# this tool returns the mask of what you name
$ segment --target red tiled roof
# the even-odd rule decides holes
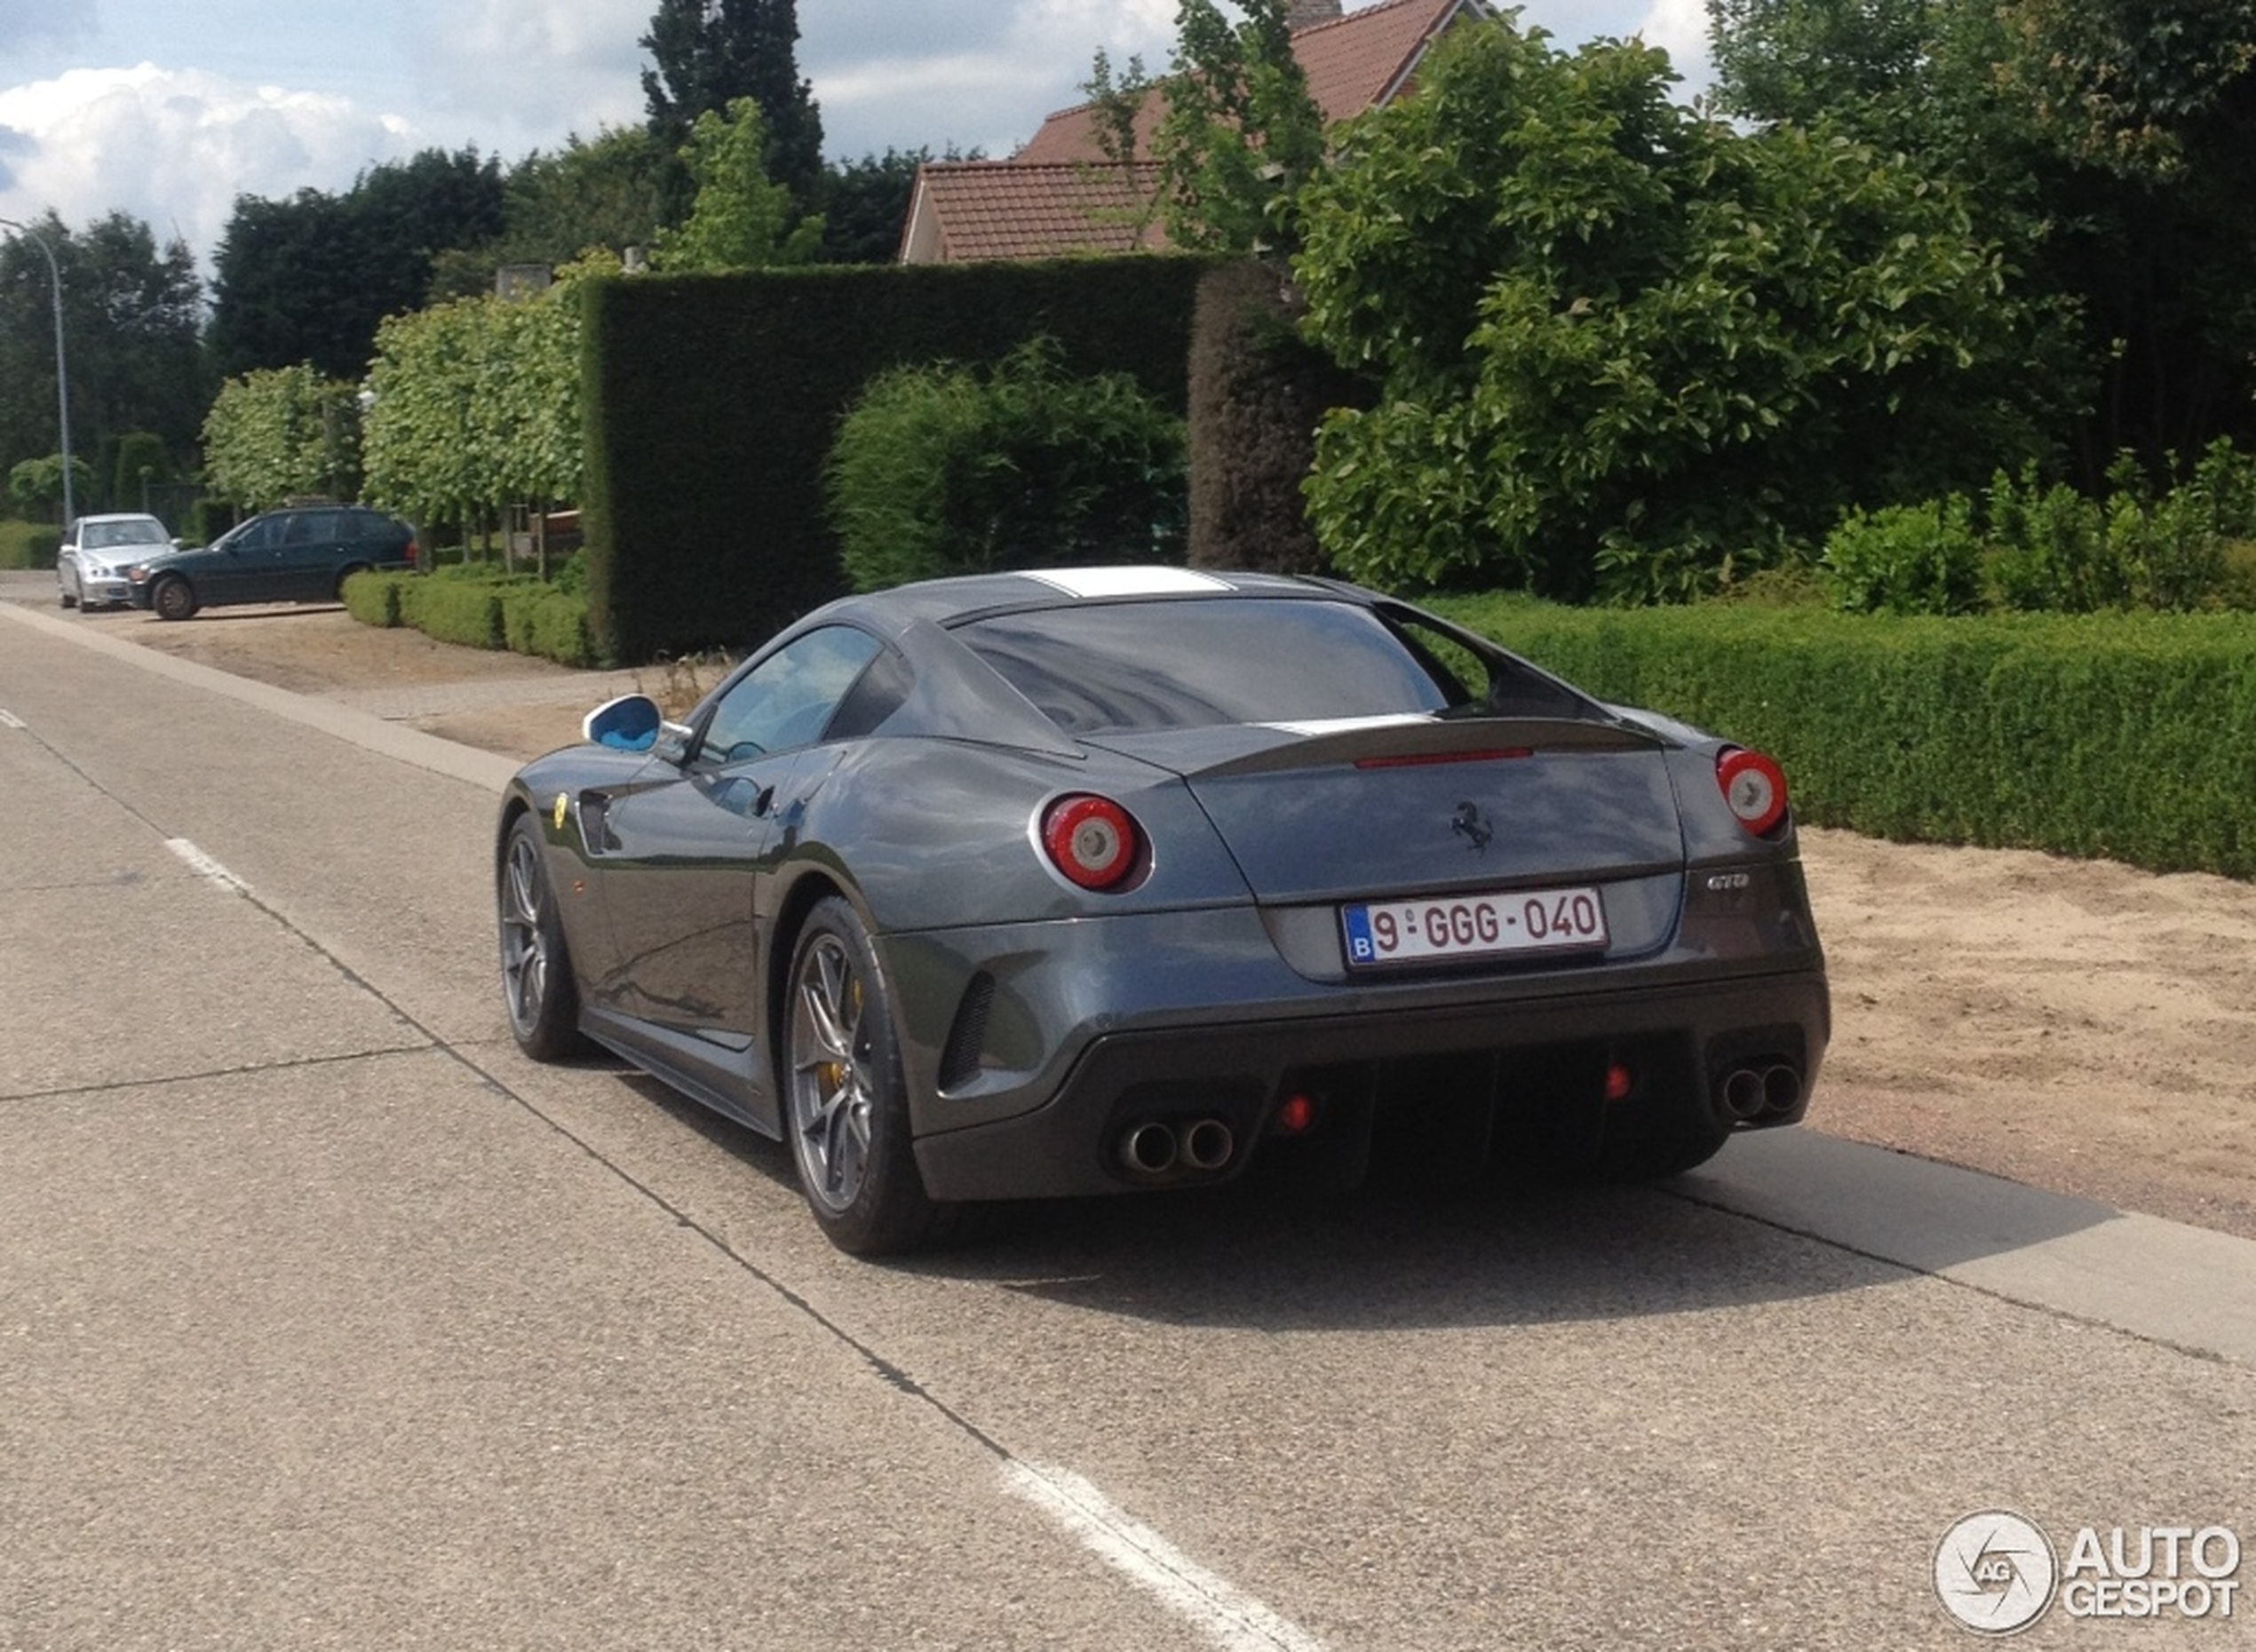
[[[921,170],[899,255],[903,262],[954,262],[1134,250],[1167,244],[1156,223],[1137,228],[1157,187],[1156,169],[1140,163],[1128,170],[1108,160],[1097,139],[1099,115],[1092,103],[1053,114],[1031,139],[1006,162],[928,163]],[[1298,29],[1291,38],[1312,97],[1327,125],[1353,116],[1401,95],[1433,39],[1463,14],[1490,15],[1486,0],[1381,0],[1381,4]],[[1136,155],[1148,157],[1165,107],[1164,91],[1146,99],[1136,122]]]
[[[902,253],[904,260],[945,262],[1032,258],[1086,253],[1116,253],[1164,247],[1167,240],[1148,209],[1156,187],[1155,168],[1104,164],[1033,164],[1014,161],[926,163],[920,170]],[[931,237],[932,246],[910,245],[920,234]]]
[[[1292,41],[1312,97],[1326,125],[1359,114],[1394,96],[1437,30],[1464,7],[1465,0],[1383,0],[1382,4],[1297,31]],[[1053,114],[1012,159],[1023,163],[1103,162],[1105,155],[1096,138],[1096,106],[1084,104]],[[1136,125],[1137,154],[1148,155],[1164,108],[1164,92],[1146,99]]]
[[[1050,115],[1033,137],[1011,157],[1012,163],[1038,164],[1105,162],[1108,158],[1098,139],[1099,121],[1095,104],[1084,104]],[[1138,110],[1134,131],[1136,155],[1149,155],[1164,108],[1164,94],[1148,97]]]
[[[1388,100],[1397,94],[1436,33],[1465,8],[1463,0],[1387,0],[1384,3],[1294,35],[1294,49],[1314,99],[1327,125],[1350,117]]]

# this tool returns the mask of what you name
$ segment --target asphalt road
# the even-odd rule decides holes
[[[0,604],[0,1648],[1353,1648],[1966,1647],[1981,1639],[1944,1612],[1932,1581],[1945,1530],[1976,1511],[2011,1510],[2040,1526],[2069,1567],[2081,1528],[2177,1528],[2256,1545],[2256,1246],[1799,1132],[1744,1143],[1669,1189],[1432,1197],[1401,1189],[1338,1205],[1126,1201],[1027,1210],[969,1250],[899,1267],[838,1257],[806,1219],[783,1153],[608,1065],[538,1068],[508,1041],[493,978],[489,856],[498,759],[135,649],[44,612]],[[2211,1582],[2205,1616],[2094,1623],[2056,1604],[2021,1645],[2227,1648],[2256,1640],[2256,1599],[2222,1616],[2216,1585],[2256,1577],[2255,1556]]]

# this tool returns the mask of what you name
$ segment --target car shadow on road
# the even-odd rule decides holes
[[[1106,1314],[1190,1326],[1255,1328],[1275,1331],[1394,1329],[1604,1321],[1734,1307],[1871,1288],[1905,1277],[1905,1270],[1693,1203],[1665,1189],[1558,1184],[1427,1191],[1382,1186],[1323,1197],[1251,1187],[1201,1197],[1156,1197],[1021,1207],[996,1212],[983,1241],[911,1266],[958,1279],[989,1278],[1005,1290]]]
[[[1914,1262],[1893,1261],[1831,1228],[1765,1211],[1736,1192],[1751,1175],[1775,1174],[1770,1142],[1733,1142],[1709,1169],[1664,1183],[1622,1186],[1530,1174],[1492,1176],[1447,1187],[1397,1173],[1342,1195],[1252,1179],[1209,1190],[997,1204],[977,1209],[956,1243],[929,1254],[867,1263],[894,1279],[975,1283],[1093,1313],[1188,1327],[1293,1331],[1586,1322],[1742,1307],[1885,1288],[1942,1267],[2042,1243],[2113,1219],[2112,1210],[1930,1165],[1966,1182],[1915,1183],[1943,1204],[1920,1214],[1929,1249]],[[787,1148],[710,1112],[652,1080],[623,1074],[627,1085],[795,1206],[801,1197]],[[1876,1152],[1800,1132],[1814,1156]]]

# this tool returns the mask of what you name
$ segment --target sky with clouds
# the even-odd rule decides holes
[[[0,218],[30,219],[53,209],[75,230],[115,210],[147,221],[161,242],[181,236],[207,266],[239,195],[285,200],[304,187],[339,193],[369,166],[431,148],[474,148],[505,162],[643,119],[641,46],[656,0],[0,0]],[[1077,102],[1099,48],[1118,67],[1137,54],[1155,71],[1166,66],[1176,0],[798,0],[798,66],[820,104],[828,155],[848,159],[892,148],[975,149],[1006,156],[1054,109]],[[1704,0],[1527,0],[1521,19],[1570,45],[1597,36],[1643,35],[1696,83],[1704,69]]]

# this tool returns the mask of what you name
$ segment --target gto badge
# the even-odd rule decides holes
[[[568,793],[560,791],[557,795],[553,807],[553,823],[556,830],[560,831],[563,830],[568,818],[569,805]]]
[[[1494,837],[1493,830],[1478,807],[1471,800],[1458,804],[1450,826],[1451,831],[1466,838],[1474,852],[1483,853]]]

